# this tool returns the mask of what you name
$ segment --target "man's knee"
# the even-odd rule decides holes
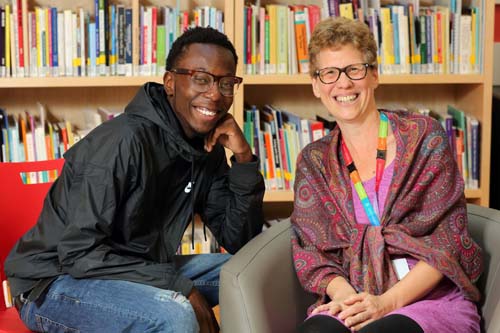
[[[154,314],[151,315],[155,317],[155,321],[157,325],[157,331],[164,332],[184,332],[188,333],[193,332],[198,332],[199,328],[195,313],[188,299],[180,293],[168,291],[161,291],[156,294],[154,298],[158,305]]]

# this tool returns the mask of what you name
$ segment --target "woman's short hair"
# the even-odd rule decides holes
[[[377,63],[377,45],[372,33],[366,24],[357,20],[353,20],[341,17],[331,17],[323,20],[316,25],[311,37],[308,48],[310,65],[309,70],[311,76],[314,76],[315,71],[318,69],[316,63],[317,56],[322,49],[335,48],[346,45],[351,45],[362,53],[366,63],[376,65]]]

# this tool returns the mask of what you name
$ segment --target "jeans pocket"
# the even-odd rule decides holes
[[[77,329],[69,327],[57,322],[43,316],[37,315],[35,315],[37,325],[38,329],[41,332],[60,333],[78,333],[81,332]]]

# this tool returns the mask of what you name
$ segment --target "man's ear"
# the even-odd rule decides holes
[[[173,73],[169,71],[166,71],[163,77],[164,87],[168,97],[169,96],[170,97],[174,95],[174,88],[175,82]]]

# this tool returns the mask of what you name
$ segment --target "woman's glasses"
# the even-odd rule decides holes
[[[325,84],[332,84],[338,81],[338,80],[343,72],[349,79],[354,80],[361,80],[365,78],[369,67],[373,67],[375,66],[370,64],[364,63],[359,63],[355,64],[352,64],[342,68],[334,67],[328,67],[314,71],[315,76],[319,77],[320,81]]]

